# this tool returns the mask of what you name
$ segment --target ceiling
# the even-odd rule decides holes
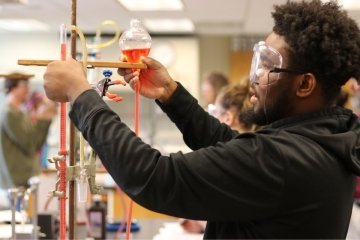
[[[77,0],[77,24],[84,33],[94,33],[98,25],[104,20],[108,19],[113,20],[118,23],[121,29],[127,29],[131,18],[137,18],[141,19],[150,18],[189,18],[195,23],[195,34],[241,35],[263,35],[269,33],[272,27],[271,11],[274,4],[281,4],[287,1],[285,0],[182,0],[185,7],[183,11],[177,12],[130,12],[120,5],[117,0]],[[5,18],[32,18],[44,22],[50,26],[50,31],[58,31],[59,27],[61,23],[70,24],[71,20],[71,0],[27,0],[28,4],[3,3],[6,2],[21,2],[25,0],[0,0],[0,19]],[[360,23],[360,11],[350,13],[351,16]],[[105,32],[111,33],[113,29],[104,29]],[[176,28],[171,34],[177,34]]]

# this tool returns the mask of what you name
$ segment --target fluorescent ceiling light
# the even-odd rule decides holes
[[[181,0],[118,0],[127,10],[134,11],[179,11],[183,9],[183,4]]]
[[[28,0],[0,0],[0,4],[28,4]]]
[[[166,33],[164,32],[172,33],[177,32],[175,33],[181,32],[186,33],[193,32],[194,30],[194,25],[192,21],[188,19],[146,19],[143,21],[145,28],[151,32],[153,32]]]
[[[21,32],[38,31],[44,31],[48,30],[48,25],[42,22],[32,19],[0,19],[0,29],[6,30],[9,31]]]
[[[340,6],[341,4],[345,10],[360,10],[360,4],[359,0],[340,0],[339,2]]]
[[[343,7],[343,9],[351,11],[360,10],[360,1],[358,0],[338,0],[338,4]],[[329,2],[329,0],[321,0],[324,2]]]

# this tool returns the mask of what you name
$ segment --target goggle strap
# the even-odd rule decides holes
[[[284,72],[288,73],[303,74],[306,72],[299,70],[295,69],[283,68],[279,68],[275,67],[274,69],[269,72],[278,73]]]

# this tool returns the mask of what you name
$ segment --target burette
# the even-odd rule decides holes
[[[66,162],[67,151],[66,146],[66,119],[67,115],[66,102],[60,102],[60,143],[59,156],[61,156],[58,162],[59,166],[59,190],[60,194],[59,199],[59,209],[60,213],[59,224],[59,236],[60,240],[65,240],[66,238],[66,181],[67,183],[66,174],[67,169]],[[67,47],[67,28],[65,24],[60,25],[60,55],[61,61],[66,61]],[[79,30],[76,26],[71,26],[71,30],[75,30],[78,34]],[[83,65],[85,69],[87,64],[86,59],[83,59]],[[87,54],[86,46],[83,45],[83,53]],[[79,37],[84,42],[84,37],[82,33]],[[80,161],[80,166],[84,166],[82,161]],[[82,149],[80,152],[84,151]]]
[[[59,191],[61,192],[61,196],[59,196],[60,219],[59,234],[60,240],[66,239],[66,157],[67,153],[66,146],[66,102],[61,102],[60,105],[60,143],[59,156],[62,156],[61,160],[59,160],[59,166],[60,170],[59,177],[60,182],[59,183]],[[61,56],[60,57],[62,61],[66,61],[67,41],[67,35],[66,27],[63,23],[60,27],[60,52]]]

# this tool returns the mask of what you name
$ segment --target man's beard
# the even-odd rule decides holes
[[[259,126],[262,126],[267,124],[267,121],[265,113],[262,108],[261,111],[257,112],[254,111],[254,107],[253,109],[250,109],[240,114],[240,121],[246,124],[255,124]]]
[[[249,109],[244,112],[240,115],[240,120],[245,123],[248,124],[255,124],[259,126],[263,126],[285,117],[289,110],[290,104],[289,106],[290,100],[289,94],[285,93],[286,94],[282,94],[277,98],[279,99],[273,99],[272,103],[267,103],[268,99],[265,99],[265,107],[264,105],[256,111],[254,109],[256,108]]]

